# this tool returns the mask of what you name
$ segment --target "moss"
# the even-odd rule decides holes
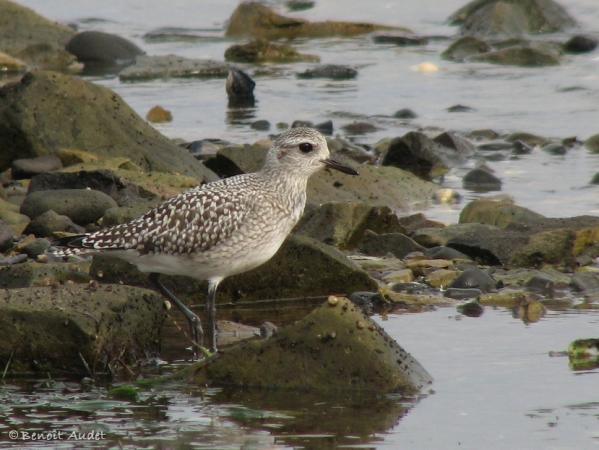
[[[122,385],[111,388],[108,392],[108,396],[116,400],[129,401],[134,402],[138,401],[139,397],[139,389],[132,385]]]

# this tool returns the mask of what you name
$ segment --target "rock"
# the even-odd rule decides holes
[[[599,274],[592,272],[579,272],[581,271],[575,273],[572,277],[571,284],[574,289],[581,292],[588,293],[599,292]]]
[[[489,129],[478,129],[470,132],[467,136],[472,139],[477,140],[492,140],[496,139],[500,136],[499,135],[496,131]]]
[[[417,230],[421,228],[428,228],[435,227],[444,228],[445,224],[428,219],[427,219],[425,215],[421,213],[418,213],[407,216],[399,218],[399,222],[405,229],[404,234],[411,235]]]
[[[533,276],[526,282],[525,287],[532,291],[537,292],[546,297],[551,298],[555,295],[554,294],[555,282],[551,279],[547,277],[543,276]]]
[[[52,210],[48,210],[34,218],[27,227],[24,232],[28,234],[33,234],[42,237],[50,237],[56,232],[66,232],[80,234],[85,232],[84,228],[75,224],[68,216],[58,214]]]
[[[568,354],[570,367],[574,370],[583,370],[588,371],[596,369],[599,365],[599,339],[593,338],[589,338],[587,339],[578,339],[570,343],[568,347]]]
[[[469,171],[463,178],[463,188],[476,192],[485,192],[501,190],[502,182],[500,179],[484,168],[477,168]]]
[[[502,291],[482,294],[479,298],[479,302],[483,305],[489,305],[512,308],[516,307],[521,304],[527,304],[532,294],[523,290],[505,289],[500,290]]]
[[[44,155],[33,158],[19,159],[13,160],[11,167],[11,172],[13,179],[27,179],[41,173],[54,171],[62,168],[62,161],[55,155]]]
[[[469,289],[476,288],[480,290],[484,293],[493,291],[496,289],[497,285],[496,281],[487,273],[478,268],[471,268],[463,271],[449,286],[450,288]]]
[[[20,235],[26,227],[30,221],[29,217],[25,215],[19,213],[19,206],[16,205],[5,200],[0,199],[0,220],[1,220],[12,229],[15,235]]]
[[[205,42],[214,42],[215,37],[209,33],[204,33],[203,31],[196,28],[172,27],[166,26],[168,27],[161,27],[149,31],[143,35],[144,41],[153,43],[176,42],[194,43]]]
[[[202,79],[215,78],[226,78],[230,68],[224,63],[217,61],[206,59],[197,59],[187,58],[175,55],[163,55],[155,56],[141,55],[136,57],[134,64],[127,67],[118,74],[121,81],[142,81],[154,79],[185,78],[198,78]]]
[[[260,39],[244,44],[235,44],[229,47],[225,52],[224,56],[227,61],[246,63],[253,63],[276,62],[280,63],[303,62],[317,62],[321,59],[315,55],[304,54],[297,52],[292,46],[285,44],[275,44],[264,39]]]
[[[517,155],[524,155],[531,154],[533,150],[533,148],[527,144],[519,140],[516,141],[512,143],[514,148],[512,152],[512,154]]]
[[[444,246],[436,246],[438,247],[427,248],[424,253],[427,257],[435,259],[454,260],[470,260],[470,257],[463,253],[453,248]]]
[[[363,203],[335,202],[333,203],[326,203],[306,213],[295,229],[298,234],[305,235],[330,245],[342,248],[351,248],[355,247],[364,234],[365,230],[370,229],[380,232],[390,232],[403,230],[396,217],[388,207],[374,207]]]
[[[417,118],[417,115],[413,110],[406,108],[398,110],[394,113],[393,117],[400,119],[410,119]]]
[[[172,121],[172,113],[168,110],[165,109],[158,104],[150,109],[146,115],[146,120],[153,123],[164,123]]]
[[[254,91],[256,83],[251,78],[248,74],[241,70],[233,68],[230,68],[225,85],[228,98],[228,107],[255,107],[255,102]]]
[[[368,122],[353,122],[342,126],[342,128],[346,134],[352,136],[361,135],[375,132],[380,129],[378,127]]]
[[[512,65],[526,67],[554,66],[560,64],[560,53],[556,46],[546,43],[532,44],[516,45],[507,47],[481,54],[472,56],[469,61],[480,62],[485,62],[503,65]]]
[[[480,289],[474,288],[447,288],[444,293],[444,296],[450,298],[457,300],[462,300],[476,298],[480,297],[482,293]]]
[[[329,301],[298,322],[283,328],[271,339],[264,341],[246,341],[233,348],[224,350],[205,364],[200,363],[184,374],[192,384],[231,385],[249,387],[274,388],[331,393],[346,391],[352,392],[369,391],[380,393],[401,392],[416,392],[431,382],[431,378],[422,366],[404,350],[378,325],[347,300],[330,297]]]
[[[158,351],[161,326],[164,318],[163,299],[152,291],[126,286],[111,285],[92,287],[81,284],[61,287],[46,287],[0,290],[0,365],[9,368],[9,374],[15,375],[32,371],[47,374],[91,375],[121,368],[121,364],[133,365],[150,353]]]
[[[465,316],[470,317],[481,317],[484,312],[484,308],[481,304],[476,301],[473,301],[466,303],[457,307],[457,311]]]
[[[447,131],[440,134],[434,138],[434,142],[435,142],[445,147],[453,150],[463,159],[471,156],[475,152],[475,148],[473,144],[468,140],[462,136],[456,133],[451,131]]]
[[[215,175],[184,150],[162,135],[136,114],[119,96],[109,89],[72,77],[50,72],[38,72],[25,75],[19,84],[0,88],[0,170],[8,167],[11,161],[18,158],[38,156],[48,154],[57,154],[63,149],[84,149],[101,158],[120,156],[128,158],[145,171],[173,172],[196,177],[199,181],[216,179]]]
[[[357,249],[362,253],[371,256],[384,256],[390,253],[396,257],[401,259],[405,258],[408,254],[417,251],[423,251],[424,248],[410,238],[400,233],[392,233],[378,234],[366,229]]]
[[[373,40],[375,43],[386,44],[392,44],[398,46],[420,46],[428,44],[428,39],[424,37],[406,33],[396,33],[392,34],[382,33],[378,33],[373,36]]]
[[[46,239],[42,238],[38,238],[33,240],[25,245],[21,246],[17,246],[17,251],[27,254],[27,256],[33,259],[37,258],[37,256],[44,254],[50,246],[50,242]]]
[[[270,128],[270,122],[266,120],[259,120],[252,122],[250,125],[251,128],[258,131],[268,131]]]
[[[0,252],[4,252],[8,250],[12,247],[13,241],[15,234],[12,228],[7,224],[4,221],[0,220]]]
[[[0,51],[0,71],[4,74],[21,73],[27,71],[27,66],[25,62],[19,59]]]
[[[20,264],[28,259],[27,255],[25,254],[18,254],[13,256],[7,257],[0,257],[0,266],[9,265],[7,266],[13,265]]]
[[[575,21],[563,7],[551,0],[474,0],[454,13],[449,19],[452,24],[460,26],[462,34],[489,35],[505,35],[512,36],[527,33],[545,33],[562,31],[576,25]]]
[[[38,191],[30,193],[25,199],[21,207],[21,212],[31,218],[35,218],[47,211],[52,210],[59,214],[67,216],[76,223],[82,225],[95,222],[102,217],[107,209],[117,206],[116,202],[110,197],[102,192],[89,189],[63,189],[57,190]]]
[[[514,204],[511,199],[478,199],[472,201],[464,207],[460,214],[459,223],[479,223],[493,225],[502,228],[506,228],[514,224],[526,226],[532,226],[537,225],[542,222],[545,218],[544,216],[526,208]]]
[[[461,62],[466,61],[473,56],[486,53],[491,50],[491,46],[486,42],[474,36],[463,36],[451,44],[442,54],[443,58],[453,61]]]
[[[449,285],[455,280],[458,275],[458,272],[454,270],[444,269],[438,269],[426,275],[425,279],[426,283],[432,287],[439,289],[443,289]]]
[[[538,146],[542,147],[552,142],[544,137],[524,132],[516,132],[507,136],[506,140],[513,143],[517,141],[521,141],[528,145],[532,147]]]
[[[451,113],[464,112],[471,112],[475,111],[475,109],[471,107],[466,105],[457,104],[451,106],[447,108],[447,111]]]
[[[300,11],[310,9],[314,7],[315,3],[314,1],[308,0],[289,0],[285,3],[289,10],[296,11]]]
[[[325,78],[336,80],[344,80],[356,78],[359,73],[354,68],[344,65],[325,64],[327,65],[320,65],[307,69],[303,72],[297,74],[297,77],[302,79]]]
[[[66,50],[75,56],[77,60],[88,65],[120,65],[133,62],[137,56],[145,53],[139,47],[132,42],[120,36],[98,31],[83,31],[72,37],[66,45]]]
[[[587,139],[584,144],[592,153],[599,153],[599,134],[595,134]]]
[[[582,35],[575,35],[567,41],[564,45],[564,51],[568,53],[578,54],[590,52],[594,51],[597,47],[598,43],[597,39],[590,36]]]
[[[9,289],[48,286],[55,286],[60,284],[87,283],[90,281],[89,270],[90,262],[66,263],[62,262],[42,263],[29,260],[24,263],[7,267],[0,267],[0,289]]]
[[[408,30],[374,24],[330,21],[322,22],[309,22],[305,20],[282,16],[276,13],[271,9],[257,2],[241,2],[232,14],[228,22],[228,26],[225,34],[229,37],[248,37],[268,39],[319,38],[338,36],[352,36],[369,33],[379,30],[394,30],[410,31]]]
[[[557,143],[552,143],[543,147],[542,150],[547,153],[556,156],[561,156],[565,155],[568,151],[568,150],[564,145]]]
[[[376,159],[375,152],[364,146],[356,144],[339,136],[332,138],[328,138],[327,141],[328,146],[331,153],[335,158],[348,159],[360,163],[366,162],[375,163]],[[332,133],[332,127],[331,129],[331,135]]]
[[[65,43],[76,33],[73,29],[49,20],[39,15],[30,9],[8,0],[0,0],[0,49],[12,56],[21,59],[29,66],[46,69],[51,68],[59,70],[71,70],[76,58],[64,50]]]

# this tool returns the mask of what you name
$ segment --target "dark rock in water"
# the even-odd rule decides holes
[[[525,284],[526,288],[532,291],[538,292],[543,295],[549,297],[553,297],[555,282],[550,278],[538,275],[534,275]]]
[[[289,0],[286,2],[286,6],[292,11],[301,11],[313,8],[315,4],[315,2],[310,0]]]
[[[467,134],[468,137],[475,140],[490,140],[497,139],[500,135],[495,131],[491,129],[477,129],[479,130],[474,130]]]
[[[14,159],[60,153],[65,149],[82,149],[101,157],[126,157],[145,171],[175,172],[196,177],[199,181],[216,179],[215,175],[186,151],[163,136],[133,111],[119,96],[109,89],[72,77],[51,72],[36,72],[25,75],[19,84],[0,88],[0,170],[7,168]]]
[[[587,139],[584,143],[584,144],[587,148],[587,149],[593,153],[599,153],[599,134],[595,134]]]
[[[530,133],[522,132],[516,132],[509,135],[506,139],[508,142],[512,142],[521,141],[525,143],[530,146],[541,146],[541,147],[550,143],[550,140],[542,136],[535,135]]]
[[[368,122],[352,122],[341,127],[346,133],[351,136],[360,135],[371,133],[377,131],[379,128],[372,124]]]
[[[595,174],[594,175],[589,183],[591,184],[598,185],[599,183],[599,172]]]
[[[83,225],[94,222],[103,216],[104,212],[109,208],[117,206],[116,202],[110,197],[102,192],[88,189],[70,189],[66,190],[57,190],[39,191],[31,193],[26,197],[21,207],[21,212],[31,218],[34,218],[47,211],[52,210],[59,214],[68,216],[76,223]]]
[[[452,24],[460,26],[462,34],[491,35],[501,35],[516,36],[526,33],[542,33],[562,31],[576,25],[576,21],[569,15],[565,9],[552,0],[523,0],[519,1],[503,0],[474,0],[454,13],[449,19]]]
[[[31,258],[35,259],[39,255],[43,255],[50,246],[50,242],[46,239],[42,238],[38,238],[33,240],[20,248],[21,252],[26,254]]]
[[[336,80],[346,80],[355,78],[358,74],[357,70],[349,66],[330,64],[326,64],[307,69],[303,72],[297,74],[297,77],[302,79],[321,78],[326,78]]]
[[[459,223],[479,223],[496,226],[502,228],[507,228],[514,225],[529,227],[537,225],[543,222],[546,217],[531,210],[517,205],[510,200],[477,199],[472,201],[464,207],[460,214]]]
[[[355,305],[360,307],[363,312],[367,315],[371,315],[374,311],[375,306],[381,305],[384,301],[384,300],[380,293],[376,292],[360,291],[352,293],[349,297],[349,300]]]
[[[392,44],[398,46],[420,46],[428,44],[428,38],[405,33],[387,34],[380,33],[373,36],[373,40],[375,43],[386,44]]]
[[[447,111],[451,113],[462,112],[471,112],[475,111],[475,109],[471,107],[465,105],[457,104],[458,105],[454,105],[447,108]]]
[[[468,172],[463,179],[463,188],[477,192],[485,192],[501,190],[502,182],[500,179],[487,170],[479,167]]]
[[[225,35],[229,37],[248,37],[268,39],[319,38],[335,36],[351,36],[370,33],[377,30],[391,30],[410,31],[405,29],[391,27],[367,23],[360,23],[329,21],[323,22],[309,22],[305,20],[283,16],[276,13],[268,7],[260,3],[252,1],[240,3],[230,17]]]
[[[370,256],[384,256],[391,253],[396,257],[401,259],[405,258],[408,254],[417,251],[425,251],[424,247],[405,235],[400,233],[394,233],[378,234],[367,229],[358,246],[360,252]]]
[[[470,317],[481,317],[484,312],[484,306],[480,304],[480,303],[476,301],[472,301],[464,304],[457,307],[457,311],[465,316]]]
[[[25,233],[43,237],[47,237],[51,236],[56,232],[67,232],[80,234],[85,232],[84,228],[75,224],[68,216],[58,214],[52,210],[48,210],[34,218],[29,224],[25,230]]]
[[[225,86],[228,98],[228,107],[254,107],[255,103],[254,90],[256,84],[247,73],[239,69],[231,68],[229,71],[226,81]]]
[[[471,268],[464,271],[451,283],[450,288],[466,288],[468,289],[475,288],[479,289],[483,292],[489,292],[495,290],[497,286],[497,282],[487,273],[477,268]]]
[[[454,42],[442,53],[442,57],[449,60],[461,62],[467,60],[473,56],[485,53],[491,50],[491,46],[486,42],[473,36],[463,36]]]
[[[181,375],[196,385],[230,385],[247,387],[309,391],[332,394],[343,392],[375,392],[379,394],[394,392],[414,393],[430,383],[432,378],[419,363],[396,343],[385,331],[348,300],[331,296],[325,304],[317,308],[303,319],[279,330],[277,334],[268,340],[245,341],[235,347],[219,352],[218,356],[184,371]]]
[[[137,56],[145,53],[140,48],[132,42],[120,36],[98,31],[84,31],[73,36],[66,46],[66,50],[76,56],[77,60],[86,64],[120,65],[133,62]]]
[[[438,246],[429,248],[424,251],[425,255],[433,259],[456,260],[470,260],[469,256],[453,248],[444,246]]]
[[[507,142],[503,140],[497,140],[495,141],[488,142],[478,145],[477,148],[479,151],[488,152],[493,152],[509,150],[513,149],[513,145],[511,142]]]
[[[526,67],[554,66],[560,64],[560,50],[557,45],[546,43],[530,43],[521,45],[515,45],[495,50],[470,57],[470,61],[481,62],[485,62],[503,65],[512,65]]]
[[[13,179],[26,179],[41,173],[54,171],[62,168],[62,162],[56,155],[43,155],[35,158],[17,159],[12,162],[11,168],[11,172]]]
[[[309,121],[301,120],[294,120],[291,125],[291,128],[305,127],[309,127],[310,128],[314,127],[313,122]]]
[[[456,133],[451,131],[447,131],[440,134],[434,138],[435,142],[443,146],[454,150],[463,158],[469,157],[475,152],[475,148],[473,144],[468,140],[460,135]]]
[[[327,135],[328,136],[332,135],[334,129],[332,120],[328,120],[314,125],[315,130],[316,129],[323,134]]]
[[[395,112],[393,116],[396,118],[401,119],[412,119],[417,117],[417,115],[413,110],[406,108],[399,110]]]
[[[554,155],[559,156],[565,155],[568,151],[566,147],[561,144],[557,143],[552,143],[543,147],[542,150],[547,153]]]
[[[317,62],[321,59],[318,56],[300,53],[288,44],[277,44],[264,40],[260,39],[244,44],[235,44],[226,49],[224,56],[226,61],[230,61],[244,63],[252,63],[275,62],[281,63],[304,62]]]
[[[359,163],[369,162],[367,163],[375,163],[377,158],[375,153],[366,145],[360,145],[338,136],[336,137],[327,139],[327,143],[330,151],[334,158],[341,159],[347,159]]]
[[[594,51],[597,47],[598,43],[597,39],[590,36],[580,35],[575,35],[567,41],[564,45],[564,49],[567,53],[571,53],[576,54],[585,53]]]
[[[181,78],[198,78],[202,79],[213,78],[223,78],[227,77],[229,70],[228,65],[222,62],[205,59],[195,59],[172,55],[164,55],[156,56],[140,55],[135,58],[135,63],[127,67],[118,74],[121,81],[135,81],[156,79]]]
[[[190,43],[206,41],[216,39],[212,36],[203,34],[203,30],[199,29],[179,27],[160,27],[144,34],[143,39],[147,42],[185,42]]]
[[[270,129],[271,125],[269,121],[265,120],[258,120],[254,122],[249,126],[253,129],[260,131],[267,131]]]
[[[572,277],[571,285],[575,289],[586,293],[590,293],[599,291],[599,274],[591,272],[576,272]]]
[[[36,372],[47,374],[66,374],[87,375],[107,372],[119,368],[122,364],[133,365],[150,354],[158,351],[161,326],[164,318],[163,299],[152,291],[128,286],[110,285],[97,286],[92,289],[85,285],[75,285],[59,287],[44,287],[13,289],[0,291],[0,366],[9,368],[9,375]]]
[[[515,155],[524,155],[532,153],[533,150],[531,146],[520,140],[518,140],[512,143],[514,148],[512,152]]]
[[[444,295],[445,297],[452,298],[458,300],[463,300],[467,299],[478,298],[482,293],[481,289],[475,288],[454,288],[450,287],[445,290]]]
[[[7,225],[4,221],[0,220],[0,252],[4,252],[8,250],[12,245],[14,237],[14,232],[11,227]]]

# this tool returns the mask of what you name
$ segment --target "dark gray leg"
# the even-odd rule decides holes
[[[201,347],[203,344],[203,330],[201,324],[200,318],[180,300],[162,284],[157,273],[150,273],[149,278],[153,285],[166,297],[175,304],[185,317],[190,325],[190,329],[194,352],[194,356],[197,347]]]
[[[219,282],[220,284],[220,280],[215,281],[209,281],[207,298],[206,305],[206,312],[208,320],[208,326],[207,333],[209,350],[212,352],[217,352],[216,336],[216,293]]]

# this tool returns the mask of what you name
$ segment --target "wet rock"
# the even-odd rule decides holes
[[[332,120],[328,120],[314,125],[314,128],[318,130],[320,132],[325,135],[330,136],[333,134],[333,124]]]
[[[477,129],[479,130],[474,130],[470,132],[467,136],[472,139],[479,140],[492,140],[496,139],[500,136],[499,135],[496,131],[489,129]]]
[[[444,246],[437,246],[425,250],[425,255],[429,257],[434,259],[455,260],[470,260],[469,256],[453,248]]]
[[[13,179],[27,179],[41,173],[54,171],[62,168],[62,162],[56,155],[43,155],[35,158],[17,159],[12,162],[11,168],[11,172]]]
[[[432,272],[426,275],[425,280],[428,285],[435,288],[442,289],[453,283],[459,273],[454,270],[444,269],[440,269]]]
[[[568,151],[568,150],[564,145],[557,143],[552,143],[543,147],[542,150],[547,153],[553,155],[557,156],[561,156],[565,155]]]
[[[39,255],[43,255],[50,246],[50,242],[46,239],[42,238],[38,238],[33,240],[25,245],[21,246],[17,246],[17,251],[27,254],[30,258],[35,259]]]
[[[161,325],[164,317],[163,302],[159,295],[151,291],[127,286],[109,285],[92,287],[77,284],[61,287],[43,287],[5,290],[0,292],[0,365],[9,368],[9,374],[31,372],[86,375],[118,370],[121,364],[133,365],[148,354],[158,351]]]
[[[217,358],[210,360],[205,364],[199,364],[184,374],[193,384],[228,385],[305,390],[333,393],[342,391],[415,392],[432,382],[430,376],[420,364],[404,350],[380,327],[346,299],[340,299],[334,303],[330,301],[315,310],[303,319],[279,330],[278,334],[266,341],[251,341],[242,343],[238,346],[221,352]]]
[[[449,19],[452,24],[460,26],[462,34],[488,35],[506,35],[511,36],[526,33],[544,33],[562,31],[575,25],[575,21],[563,7],[551,0],[525,0],[521,1],[501,0],[474,0],[454,13]]]
[[[475,148],[473,144],[468,140],[462,136],[456,133],[451,131],[447,131],[440,134],[434,138],[434,142],[435,142],[447,148],[454,150],[462,159],[471,156],[475,152]]]
[[[15,236],[13,229],[4,222],[5,221],[0,220],[0,252],[5,252],[12,247],[13,240]]]
[[[79,234],[85,232],[84,228],[76,224],[67,216],[58,214],[52,210],[48,210],[34,218],[27,227],[24,232],[28,234],[33,234],[42,237],[48,237],[57,232],[66,232]]]
[[[502,182],[499,178],[494,175],[489,171],[483,168],[477,168],[469,171],[463,178],[463,188],[477,192],[485,192],[501,190]]]
[[[470,112],[476,111],[475,109],[471,107],[466,105],[457,104],[451,106],[447,108],[447,111],[451,113]]]
[[[172,121],[172,113],[168,110],[165,109],[158,104],[150,109],[146,115],[146,120],[153,123],[164,123]]]
[[[512,152],[512,154],[517,155],[524,155],[531,154],[533,150],[533,148],[527,144],[519,140],[516,141],[512,143],[514,148]]]
[[[462,62],[467,60],[473,56],[489,52],[491,50],[491,46],[486,42],[474,36],[463,36],[451,44],[442,54],[443,58],[453,61]]]
[[[84,149],[99,157],[111,157],[120,156],[128,158],[144,171],[176,172],[203,180],[216,179],[215,175],[184,150],[163,136],[135,113],[119,96],[109,89],[72,77],[50,72],[37,72],[26,75],[19,84],[0,89],[0,170],[6,168],[14,159],[59,153],[63,149]]]
[[[156,56],[140,55],[136,59],[134,64],[127,67],[118,74],[121,81],[135,81],[156,79],[181,78],[198,78],[202,79],[211,78],[226,78],[230,68],[224,63],[217,61],[206,59],[195,59],[172,55],[164,55]]]
[[[570,366],[573,370],[593,370],[599,366],[599,339],[593,338],[587,339],[578,339],[570,343],[568,347],[568,354]]]
[[[445,297],[451,298],[457,300],[462,300],[476,298],[480,297],[482,293],[481,289],[475,288],[456,288],[448,287],[444,293]]]
[[[116,202],[110,197],[102,192],[89,189],[72,189],[64,190],[35,191],[27,196],[21,207],[21,212],[31,218],[35,218],[47,211],[52,210],[59,214],[67,216],[76,223],[82,225],[94,222],[103,216],[104,212],[108,209],[117,206]]]
[[[120,36],[108,33],[97,31],[83,31],[72,37],[66,45],[66,50],[76,56],[77,60],[86,64],[97,65],[120,65],[133,62],[137,56],[145,53],[139,47],[132,42]]]
[[[30,9],[8,0],[1,0],[0,5],[0,48],[5,52],[24,61],[29,67],[50,68],[61,70],[70,70],[76,58],[64,50],[65,43],[76,33],[73,29],[49,20],[39,15]]]
[[[371,315],[374,311],[375,306],[381,305],[384,301],[381,295],[377,292],[367,292],[362,291],[358,292],[355,292],[350,295],[349,299],[352,303],[361,308],[365,315]]]
[[[226,50],[224,56],[227,61],[246,63],[253,63],[276,62],[281,63],[304,62],[316,62],[320,59],[317,55],[302,54],[289,45],[285,44],[276,44],[263,39],[259,39],[245,44],[234,44]]]
[[[552,279],[544,276],[537,276],[533,276],[526,282],[525,287],[532,291],[537,292],[546,297],[553,297],[554,293],[555,283]]]
[[[481,317],[484,312],[484,308],[481,304],[476,301],[473,301],[466,303],[457,307],[457,311],[465,316],[470,317]]]
[[[426,37],[405,33],[398,33],[390,34],[384,33],[380,33],[373,36],[373,42],[381,44],[392,44],[398,46],[420,46],[428,44],[428,40]]]
[[[590,52],[594,51],[597,47],[598,43],[597,39],[590,36],[582,35],[575,35],[567,41],[564,45],[564,51],[568,53],[578,54]]]
[[[215,41],[215,36],[208,34],[204,34],[202,31],[195,28],[175,27],[170,27],[161,27],[151,30],[143,35],[143,39],[147,42],[157,43],[172,42],[179,42],[194,43],[210,41]]]
[[[401,269],[397,270],[392,270],[387,272],[382,275],[381,279],[386,283],[396,286],[399,284],[413,283],[414,279],[414,274],[411,269]]]
[[[449,287],[454,288],[476,288],[485,293],[490,292],[496,289],[497,285],[496,281],[487,273],[477,268],[471,268],[465,270],[453,281]]]
[[[0,72],[7,74],[11,74],[24,72],[27,70],[27,66],[25,62],[19,59],[5,53],[0,52]]]
[[[571,283],[572,287],[577,290],[587,293],[592,292],[599,292],[599,273],[591,272],[577,272],[572,276]]]
[[[544,137],[529,133],[525,132],[516,132],[507,136],[506,140],[513,143],[517,141],[521,141],[529,146],[533,147],[538,146],[542,147],[550,143],[551,141]]]
[[[511,199],[478,199],[474,200],[464,207],[460,214],[459,223],[479,223],[493,225],[502,228],[506,228],[514,224],[528,226],[532,226],[540,224],[545,218],[544,216],[526,208],[514,204]]]
[[[557,45],[546,43],[529,43],[527,44],[511,46],[472,56],[469,61],[490,63],[504,65],[512,65],[526,67],[554,66],[560,64],[560,52]]]
[[[485,293],[479,297],[479,302],[483,305],[488,305],[513,308],[521,304],[526,304],[533,294],[526,291],[514,289],[503,289],[499,292]]]
[[[254,91],[256,83],[251,78],[248,74],[241,70],[230,67],[225,86],[228,98],[228,107],[253,107],[255,103]]]
[[[584,144],[592,153],[599,153],[599,134],[595,134],[587,139]]]
[[[401,119],[410,119],[417,118],[417,115],[413,110],[406,108],[399,110],[395,112],[393,116],[396,118]]]
[[[297,74],[297,77],[302,79],[325,78],[336,80],[344,80],[356,78],[358,74],[357,70],[349,66],[343,65],[327,64],[325,65],[321,65],[307,69],[303,72]]]
[[[333,203],[326,203],[306,213],[296,228],[296,233],[311,237],[327,244],[342,248],[354,248],[362,237],[367,229],[382,233],[387,232],[394,232],[403,230],[397,218],[388,207],[374,207],[364,203],[335,202]]]
[[[338,136],[336,137],[327,139],[327,143],[331,153],[337,158],[346,158],[359,163],[368,162],[375,163],[376,159],[374,152],[364,146],[356,144],[344,138]],[[332,133],[332,122],[331,124],[331,135]]]
[[[301,19],[286,17],[278,14],[268,7],[256,2],[241,2],[232,14],[228,22],[226,37],[248,37],[269,39],[294,38],[320,38],[336,36],[351,36],[370,33],[379,30],[391,30],[396,28],[374,24],[330,21],[322,22],[311,22]]]
[[[25,215],[19,213],[19,206],[16,205],[5,200],[0,199],[0,220],[1,220],[12,229],[15,235],[20,235],[26,227],[30,221],[29,217]]]
[[[268,131],[270,128],[270,122],[266,120],[258,120],[251,123],[250,126],[252,129],[260,131]]]
[[[378,127],[368,122],[352,122],[341,127],[349,136],[361,135],[375,132],[380,129]]]
[[[378,234],[369,230],[366,230],[359,244],[358,249],[361,253],[372,256],[383,256],[391,253],[396,257],[401,259],[406,257],[410,253],[416,251],[423,251],[424,248],[410,238],[400,233],[392,233]]]

